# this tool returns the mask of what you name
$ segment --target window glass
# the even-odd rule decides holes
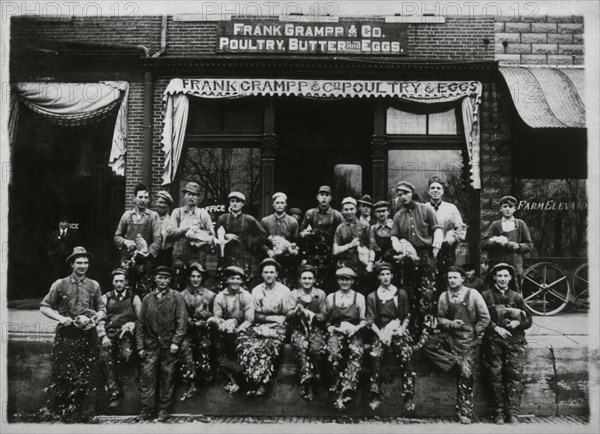
[[[189,134],[244,133],[261,134],[264,129],[264,116],[263,103],[261,99],[248,97],[230,100],[222,99],[191,98],[187,129]]]
[[[334,175],[333,196],[336,201],[340,201],[344,198],[350,196],[356,198],[360,197],[362,189],[362,169],[360,165],[346,164],[338,164],[334,166]]]
[[[185,184],[190,181],[197,182],[201,188],[200,206],[209,207],[209,212],[218,214],[227,211],[227,197],[231,191],[240,191],[247,197],[244,212],[257,215],[259,204],[260,178],[260,149],[254,148],[212,147],[208,148],[190,147],[186,151],[180,184],[180,190],[184,188]]]
[[[456,109],[453,108],[447,111],[436,113],[429,113],[429,129],[428,133],[432,135],[457,135],[457,130]]]
[[[391,107],[387,109],[387,113],[386,134],[427,134],[426,126],[427,120],[427,115],[414,113],[403,111]]]

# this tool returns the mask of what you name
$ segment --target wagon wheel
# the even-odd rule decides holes
[[[521,287],[522,295],[528,309],[534,314],[547,316],[556,314],[565,308],[568,303],[575,299],[571,295],[570,286],[567,274],[562,268],[555,264],[548,262],[541,262],[531,266],[525,271]]]
[[[575,303],[577,307],[581,307],[587,309],[589,308],[589,290],[588,265],[589,264],[585,263],[576,268],[573,274],[572,291],[574,298],[575,296],[576,301]]]

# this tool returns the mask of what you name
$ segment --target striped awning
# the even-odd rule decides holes
[[[583,99],[584,91],[584,68],[528,67],[517,67],[501,66],[499,69],[507,84],[517,111],[524,122],[532,128],[586,128],[585,115],[585,107]]]

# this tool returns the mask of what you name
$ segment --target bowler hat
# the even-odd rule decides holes
[[[503,196],[500,200],[500,205],[501,207],[504,203],[508,203],[516,206],[517,202],[517,200],[515,197],[506,195],[508,196]]]
[[[188,192],[193,194],[197,194],[199,195],[201,191],[200,188],[199,184],[198,184],[195,182],[188,182],[185,187],[182,191],[184,193]]]
[[[374,204],[374,208],[375,210],[383,208],[390,208],[390,203],[387,201],[382,201],[379,201]]]
[[[77,246],[73,248],[73,251],[71,255],[66,258],[66,263],[72,263],[70,262],[78,257],[84,256],[88,258],[89,259],[91,259],[93,255],[91,253],[87,252],[85,248],[81,246]]]
[[[397,185],[396,189],[410,192],[414,192],[415,191],[415,187],[412,183],[405,181],[400,181]]]
[[[235,266],[229,266],[225,268],[224,272],[226,277],[236,276],[236,275],[241,277],[241,278],[245,280],[246,279],[246,275],[243,269],[239,267]]]
[[[340,267],[336,272],[336,277],[347,277],[356,278],[357,276],[355,272],[351,268],[347,267]]]
[[[495,275],[496,272],[502,270],[508,270],[512,277],[514,278],[515,274],[515,270],[513,266],[507,263],[498,263],[493,266],[489,272],[490,277],[491,276]]]
[[[361,204],[367,205],[371,207],[373,207],[373,201],[370,195],[366,194],[367,195],[363,195],[357,202]]]
[[[174,203],[172,196],[166,191],[162,190],[157,193],[157,197],[160,198],[161,198],[167,202],[171,207]]]
[[[154,269],[154,276],[161,275],[168,275],[171,277],[173,277],[175,273],[175,270],[170,267],[163,265],[159,266]]]
[[[319,186],[318,193],[326,193],[330,195],[332,195],[332,190],[330,186],[326,185]]]
[[[244,202],[244,203],[246,202],[246,198],[244,194],[235,190],[228,195],[228,199],[236,198]]]
[[[464,269],[461,267],[457,265],[453,265],[449,267],[448,268],[447,273],[453,272],[457,272],[462,275],[460,276],[466,277],[466,273]]]
[[[271,258],[265,258],[259,265],[259,271],[262,272],[263,268],[266,266],[270,265],[275,266],[275,267],[277,270],[279,272],[281,268],[280,264],[275,260]]]

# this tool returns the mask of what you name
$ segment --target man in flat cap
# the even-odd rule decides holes
[[[379,201],[374,204],[375,223],[371,225],[371,244],[375,253],[375,261],[385,260],[389,260],[386,255],[392,248],[391,236],[392,226],[392,221],[389,217],[390,213],[390,203],[386,201]]]
[[[187,329],[187,311],[183,297],[180,293],[170,288],[170,284],[176,272],[172,268],[165,266],[158,266],[154,271],[155,289],[143,298],[141,310],[137,322],[137,331],[136,336],[138,355],[143,361],[140,379],[141,410],[140,419],[148,420],[153,417],[156,407],[158,407],[158,420],[162,422],[168,420],[174,387],[175,363]],[[158,400],[155,399],[157,383],[160,383]]]
[[[258,396],[265,395],[266,387],[270,386],[278,367],[276,363],[281,352],[286,333],[286,316],[291,307],[290,302],[290,288],[277,281],[278,275],[281,268],[277,261],[271,258],[266,258],[260,263],[259,268],[263,282],[252,289],[252,296],[254,300],[256,327],[250,329],[240,338],[241,364],[244,369],[244,375],[249,389],[248,394],[254,394]]]
[[[335,399],[334,406],[338,409],[343,409],[353,398],[358,386],[359,377],[363,361],[364,347],[361,329],[367,325],[365,314],[366,310],[365,303],[365,296],[351,289],[357,276],[351,268],[343,267],[335,271],[339,289],[335,292],[328,295],[326,300],[325,315],[328,333],[327,347],[328,357],[330,364],[330,391]]]
[[[167,237],[167,233],[170,222],[170,212],[174,205],[173,199],[170,193],[164,190],[160,190],[157,194],[154,207],[159,216],[159,221],[161,228],[161,239],[162,237],[161,247],[155,261],[156,266],[161,265],[165,265],[169,266],[172,264],[173,246],[173,240]]]
[[[135,354],[135,325],[141,310],[141,299],[127,287],[127,273],[125,269],[118,268],[112,271],[112,280],[113,290],[106,293],[102,298],[106,308],[106,314],[98,326],[98,336],[101,340],[100,359],[105,381],[105,389],[109,402],[109,407],[116,407],[123,396],[123,376],[130,366]]]
[[[443,371],[447,373],[454,369],[457,373],[458,380],[457,391],[457,410],[460,423],[469,424],[473,417],[473,387],[475,379],[475,368],[479,354],[479,346],[484,333],[490,321],[490,317],[485,301],[479,292],[463,285],[466,276],[464,270],[458,266],[450,266],[447,273],[449,289],[440,295],[438,303],[438,327],[442,332],[431,336],[422,348],[424,355]]]
[[[187,267],[194,262],[199,262],[205,268],[208,250],[213,243],[213,238],[215,234],[211,217],[205,208],[199,206],[201,191],[200,186],[194,182],[188,182],[183,190],[185,205],[173,210],[167,230],[167,239],[174,242],[172,266],[177,272],[177,288],[181,290],[186,287]]]
[[[318,202],[318,206],[307,211],[300,229],[300,234],[302,241],[303,260],[317,268],[319,272],[317,286],[325,290],[325,292],[332,292],[335,287],[335,267],[332,255],[332,249],[335,231],[342,222],[343,218],[340,212],[331,207],[332,195],[332,189],[328,186],[323,184],[318,190],[316,197]]]
[[[235,190],[228,195],[229,211],[219,216],[216,223],[217,231],[223,233],[223,238],[219,234],[218,238],[223,254],[220,258],[219,265],[221,271],[228,266],[236,266],[242,268],[245,273],[247,282],[253,285],[256,281],[256,272],[258,263],[267,253],[269,249],[267,245],[267,232],[253,216],[243,213],[242,209],[245,205],[246,199],[244,194]],[[225,282],[220,282],[222,287]]]
[[[255,318],[255,303],[251,294],[243,288],[246,278],[244,270],[236,266],[225,267],[224,274],[226,281],[226,288],[215,296],[213,307],[213,316],[208,320],[213,329],[213,340],[221,372],[226,375],[229,381],[225,388],[228,393],[233,394],[240,390],[239,381],[242,377],[242,366],[238,363],[240,348],[238,344],[238,336],[244,333],[253,325]]]
[[[298,255],[299,251],[297,245],[299,233],[299,225],[298,221],[286,213],[287,201],[287,196],[283,192],[278,192],[272,195],[273,214],[265,217],[261,220],[261,225],[268,234],[269,247],[268,256],[275,258],[281,266],[280,280],[286,285],[294,285],[296,270],[298,263]]]
[[[79,246],[79,230],[70,228],[69,217],[64,213],[59,216],[58,229],[50,234],[47,247],[47,253],[49,257],[52,268],[52,281],[59,279],[67,273],[69,269],[66,259],[71,253],[74,247]]]
[[[151,288],[152,284],[151,271],[156,257],[162,244],[161,228],[158,214],[148,208],[149,196],[149,191],[146,185],[139,183],[134,189],[134,207],[124,212],[120,220],[114,236],[115,245],[121,250],[121,267],[128,271],[128,280],[133,292],[143,297]]]
[[[93,391],[95,386],[95,365],[98,359],[98,339],[96,325],[103,317],[105,312],[105,304],[102,299],[101,289],[98,282],[87,277],[91,255],[84,247],[76,246],[66,260],[72,269],[72,275],[55,281],[40,304],[40,312],[47,317],[58,322],[51,359],[51,377],[48,389],[50,412],[57,418],[64,422],[89,422],[94,414],[95,395]],[[75,384],[72,379],[78,379]]]
[[[294,207],[295,208],[291,208],[289,212],[291,217],[292,217],[300,224],[302,221],[302,210]]]
[[[358,206],[359,216],[359,220],[371,225],[372,221],[373,200],[370,195],[366,194],[361,197],[361,198],[357,200]]]
[[[337,267],[348,267],[353,269],[358,275],[359,292],[366,295],[367,289],[366,274],[372,272],[375,254],[371,244],[370,226],[366,222],[358,220],[356,216],[356,209],[357,201],[351,197],[347,197],[342,200],[342,210],[344,221],[337,228],[334,236],[333,249],[333,254],[337,261]]]
[[[532,326],[532,318],[521,295],[514,290],[515,269],[510,265],[505,263],[498,263],[489,272],[492,281],[489,289],[483,292],[483,297],[490,312],[491,320],[486,330],[483,342],[484,365],[491,381],[494,406],[494,423],[503,424],[506,416],[509,423],[519,423],[518,416],[520,404],[524,388],[523,377],[523,370],[526,358],[526,344],[525,331]]]
[[[367,302],[366,318],[372,332],[370,338],[371,343],[370,358],[370,372],[369,391],[371,395],[371,409],[379,407],[381,396],[381,371],[386,353],[392,353],[400,363],[402,371],[402,395],[405,411],[414,411],[414,403],[413,399],[415,387],[416,374],[412,366],[413,341],[408,328],[410,313],[410,308],[408,296],[405,290],[397,287],[392,284],[393,273],[391,263],[381,262],[375,266],[375,272],[380,283],[379,287],[368,295]]]
[[[516,210],[517,200],[512,196],[505,196],[500,199],[500,210],[502,218],[491,223],[482,239],[481,245],[481,249],[488,252],[488,261],[490,268],[499,263],[507,263],[515,268],[515,287],[519,290],[523,276],[523,256],[533,250],[533,244],[528,226],[523,220],[515,218],[514,214]]]
[[[181,363],[180,371],[187,389],[180,400],[185,400],[196,395],[198,391],[197,386],[204,381],[209,381],[212,377],[214,366],[212,342],[207,321],[212,315],[213,305],[216,294],[204,286],[208,274],[200,263],[194,262],[188,266],[188,285],[185,290],[181,292],[188,312],[188,323],[187,332],[182,344],[180,357]]]

